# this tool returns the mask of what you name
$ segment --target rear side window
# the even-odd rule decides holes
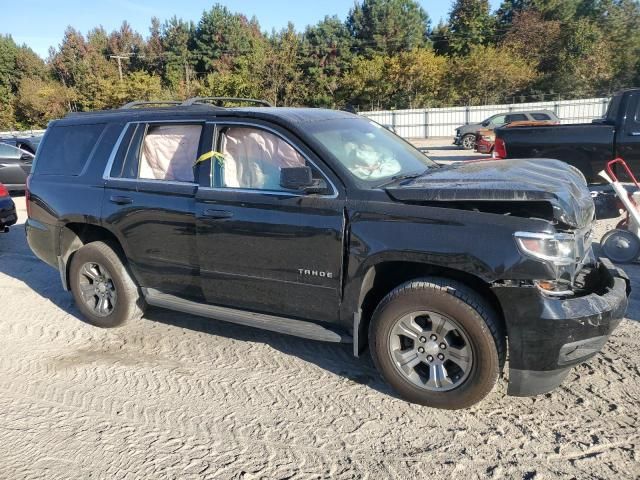
[[[544,121],[551,120],[550,116],[546,114],[542,113],[532,113],[531,116],[536,120],[540,121]]]
[[[98,142],[100,136],[104,130],[106,124],[93,124],[89,125],[54,126],[47,132],[45,141],[39,151],[37,162],[37,173],[44,175],[55,175],[76,176],[80,174],[85,166]]]
[[[173,124],[169,123],[153,124],[140,123],[131,125],[125,134],[110,173],[111,178],[151,180],[194,183],[194,166],[196,162],[203,124]]]
[[[196,161],[202,125],[149,125],[140,150],[140,158],[138,175],[140,179],[186,182],[194,182],[194,176],[193,167]]]
[[[506,123],[510,123],[518,121],[526,121],[529,119],[523,114],[511,114],[506,116]]]

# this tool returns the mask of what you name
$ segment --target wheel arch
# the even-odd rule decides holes
[[[73,256],[82,246],[95,241],[105,241],[117,247],[123,254],[125,251],[121,242],[115,234],[105,227],[96,224],[75,222],[69,222],[60,228],[59,254],[58,259],[59,266],[62,283],[65,290],[70,290],[70,266]]]
[[[354,318],[354,352],[356,356],[364,352],[368,345],[368,332],[372,316],[377,306],[387,294],[400,285],[406,282],[427,276],[435,276],[458,281],[484,297],[495,310],[506,332],[506,327],[502,308],[498,299],[488,283],[479,277],[464,271],[454,269],[444,266],[415,261],[391,260],[378,263],[370,266],[363,277],[357,302],[357,312]]]

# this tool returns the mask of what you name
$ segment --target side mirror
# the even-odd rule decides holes
[[[484,127],[487,127],[490,123],[490,121],[486,120],[480,124]]]
[[[312,171],[310,167],[305,166],[303,167],[289,167],[281,168],[280,173],[280,186],[287,190],[302,191],[306,193],[321,193],[327,190],[327,186],[325,181],[320,179],[314,180],[312,176]]]
[[[20,160],[27,162],[28,161],[32,161],[34,157],[33,155],[27,152],[23,152],[20,158]]]

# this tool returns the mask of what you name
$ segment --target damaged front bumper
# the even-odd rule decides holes
[[[509,379],[508,394],[518,396],[528,396],[546,393],[561,384],[573,366],[586,360],[599,352],[622,319],[626,311],[630,289],[630,282],[623,270],[616,268],[608,259],[601,259],[590,274],[587,284],[588,293],[579,296],[559,299],[547,296],[537,288],[501,286],[494,289],[504,313],[509,343]]]

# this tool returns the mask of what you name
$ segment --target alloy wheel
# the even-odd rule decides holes
[[[473,353],[468,336],[454,320],[435,312],[427,311],[419,311],[402,316],[391,329],[389,340],[389,351],[394,365],[401,375],[417,387],[431,391],[442,392],[454,389],[462,384],[469,377],[473,364]]]

